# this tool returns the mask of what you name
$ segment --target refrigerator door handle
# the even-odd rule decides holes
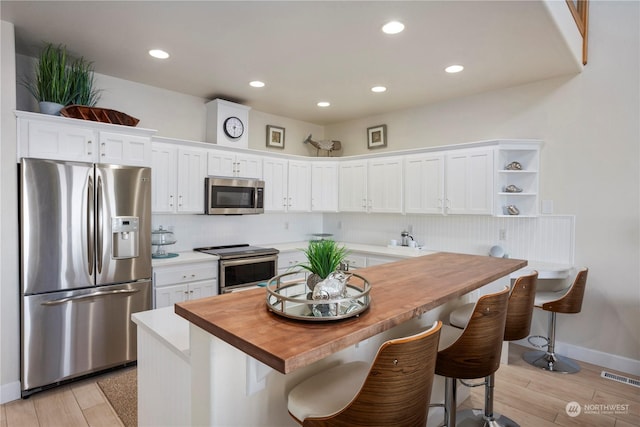
[[[104,296],[113,295],[133,294],[139,292],[139,289],[119,289],[121,290],[100,291],[89,294],[82,295],[73,297],[69,297],[43,302],[42,301],[41,305],[49,306],[62,304],[67,302],[71,302],[81,300]]]
[[[103,205],[102,207],[103,187],[102,178],[99,174],[97,177],[97,189],[96,202],[97,220],[96,218],[97,226],[97,237],[96,235],[97,243],[97,272],[99,275],[102,271],[103,261],[103,253],[104,249],[103,244]]]
[[[94,265],[95,267],[94,248],[95,250],[94,241],[94,229],[95,231],[94,222],[94,189],[93,176],[89,175],[88,179],[87,200],[87,215],[86,219],[87,223],[87,243],[88,269],[89,275],[93,275]]]

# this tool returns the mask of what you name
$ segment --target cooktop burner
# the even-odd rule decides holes
[[[205,253],[218,256],[222,259],[241,258],[268,255],[274,255],[280,252],[274,248],[267,248],[252,246],[248,244],[238,244],[236,245],[217,246],[197,248],[193,250]]]

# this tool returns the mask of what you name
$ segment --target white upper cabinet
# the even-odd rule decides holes
[[[343,212],[367,212],[367,160],[357,160],[355,161],[341,161],[339,165],[339,210]]]
[[[493,149],[468,149],[451,151],[446,154],[445,181],[445,214],[476,214],[491,215],[493,211]]]
[[[207,171],[207,175],[253,178],[262,179],[263,175],[262,169],[263,165],[263,157],[256,155],[234,153],[218,149],[208,150]]]
[[[275,158],[264,158],[263,163],[263,179],[265,183],[264,196],[264,207],[265,211],[283,212],[287,210],[288,200],[287,192],[288,176],[288,161]]]
[[[339,192],[338,179],[338,162],[323,162],[317,161],[312,163],[311,186],[311,210],[318,212],[338,212],[338,196]]]
[[[18,158],[25,157],[31,157],[58,160],[91,162],[139,166],[151,166],[151,137],[154,131],[145,129],[100,123],[57,116],[50,116],[42,114],[16,112],[18,119]]]
[[[204,180],[206,173],[207,152],[203,149],[183,147],[178,145],[159,143],[155,142],[152,151],[153,155],[152,178],[152,213],[204,213]]]
[[[366,160],[348,161],[340,162],[339,185],[339,211],[364,212],[393,212],[398,213],[402,212],[402,156],[395,156]]]
[[[306,212],[311,211],[311,163],[306,161],[299,161],[289,160],[288,165],[287,208],[288,212]]]
[[[374,159],[368,161],[368,201],[367,203],[369,212],[391,213],[401,213],[403,206],[403,188],[402,157],[398,156],[394,157],[385,157]]]
[[[444,205],[444,177],[445,155],[441,153],[424,153],[426,154],[411,155],[405,156],[404,169],[404,201],[405,213],[412,214],[426,213],[427,214],[442,214]]]

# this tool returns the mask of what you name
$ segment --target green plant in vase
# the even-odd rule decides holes
[[[307,263],[298,264],[298,266],[309,271],[311,273],[307,279],[307,285],[312,291],[316,284],[325,279],[331,273],[337,270],[345,258],[348,253],[347,249],[332,240],[321,240],[319,241],[311,241],[306,249],[303,251],[307,259]]]
[[[50,114],[57,114],[61,108],[69,104],[75,95],[68,65],[68,61],[66,47],[62,45],[55,46],[52,44],[47,44],[41,52],[35,67],[35,77],[34,81],[24,80],[23,84],[41,105],[41,112],[43,108],[42,103],[53,103],[59,105],[58,111]],[[43,105],[46,109],[47,104]]]
[[[74,96],[69,104],[84,105],[92,107],[95,106],[100,97],[101,90],[94,88],[94,72],[93,63],[88,61],[81,57],[72,64],[70,71],[70,77],[72,84],[72,92]]]

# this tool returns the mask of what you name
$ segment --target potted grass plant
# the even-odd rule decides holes
[[[298,266],[309,271],[311,273],[307,279],[307,285],[312,291],[316,284],[328,277],[329,274],[337,270],[345,258],[348,253],[347,249],[332,240],[320,240],[318,241],[311,241],[306,249],[302,250],[307,258],[307,263],[298,264]]]
[[[93,64],[82,58],[72,61],[67,54],[66,46],[47,43],[41,52],[35,67],[35,80],[24,80],[23,84],[39,103],[41,113],[57,115],[63,107],[72,104],[94,106],[98,100],[100,91],[94,88],[94,81]]]
[[[35,79],[32,81],[25,80],[23,84],[40,104],[40,111],[46,114],[59,114],[60,109],[69,104],[73,98],[73,86],[70,76],[70,70],[68,66],[68,59],[65,46],[61,45],[55,46],[52,44],[47,44],[41,52],[35,67]]]
[[[81,57],[72,63],[70,70],[70,77],[72,88],[73,97],[71,100],[70,104],[90,106],[91,107],[95,106],[100,97],[101,90],[94,88],[94,72],[93,63],[88,61]]]

